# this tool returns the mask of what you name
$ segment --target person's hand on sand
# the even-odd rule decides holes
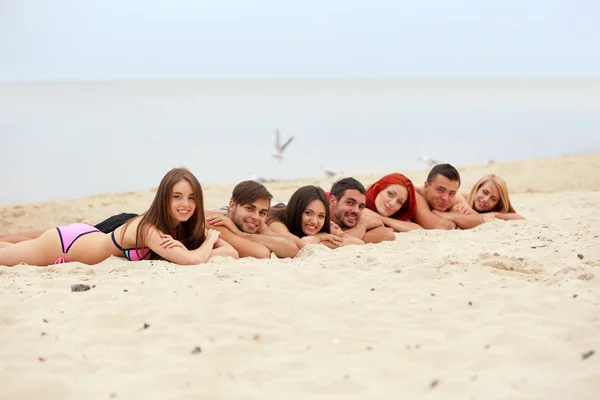
[[[206,241],[209,241],[213,243],[213,244],[217,242],[218,241],[220,236],[220,232],[217,230],[208,228],[206,232]]]
[[[495,220],[496,218],[495,212],[488,212],[490,213],[485,213],[481,214],[481,215],[485,221],[485,222],[489,222]]]
[[[383,216],[376,212],[366,208],[363,211],[363,217],[366,216],[368,216],[379,219],[380,221],[383,217]]]
[[[226,216],[221,214],[216,213],[212,214],[206,218],[207,223],[212,226],[216,227],[221,226],[219,227],[224,227],[228,229],[233,233],[240,235],[241,232],[230,218]]]
[[[470,209],[468,205],[462,202],[459,202],[453,206],[450,212],[464,214],[468,214]]]
[[[319,240],[321,242],[329,242],[334,245],[336,246],[340,246],[343,242],[343,238],[335,234],[330,234],[324,233],[323,232],[315,235]]]
[[[370,230],[384,225],[382,221],[378,218],[373,216],[367,215],[363,214],[359,220],[359,223],[363,225],[368,230]]]
[[[305,236],[300,239],[301,241],[306,243],[307,244],[318,244],[320,243],[320,239],[315,235],[316,236]]]
[[[186,247],[181,242],[177,240],[172,238],[172,236],[167,234],[161,233],[160,236],[162,240],[160,244],[162,248],[172,249],[170,248],[180,247],[186,249]]]
[[[343,235],[343,231],[335,222],[331,221],[330,222],[330,231],[331,233],[336,235],[341,236]]]

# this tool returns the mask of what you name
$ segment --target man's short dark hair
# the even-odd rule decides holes
[[[427,182],[431,184],[433,180],[438,174],[443,176],[451,181],[458,181],[460,187],[461,182],[460,175],[456,168],[451,165],[446,163],[447,164],[439,164],[434,166],[429,173],[427,178]]]
[[[342,198],[346,190],[350,190],[354,189],[358,191],[363,194],[366,194],[366,190],[363,184],[357,180],[351,177],[347,177],[339,180],[333,184],[330,193],[331,196],[335,196],[338,200]]]
[[[235,204],[239,205],[243,205],[250,204],[260,199],[267,198],[270,202],[273,197],[266,187],[260,183],[252,180],[247,180],[239,183],[235,186],[232,192],[231,200],[233,200]]]

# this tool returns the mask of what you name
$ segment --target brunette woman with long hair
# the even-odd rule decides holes
[[[180,265],[192,265],[204,263],[212,256],[229,256],[237,258],[238,254],[231,246],[219,238],[219,232],[211,229],[205,232],[205,224],[202,188],[196,177],[186,168],[174,168],[163,177],[150,208],[144,213],[132,219],[109,234],[103,233],[91,225],[80,223],[50,229],[35,239],[14,244],[0,243],[0,265],[12,266],[22,263],[41,266],[76,261],[91,265],[99,263],[112,256],[124,257],[131,261],[154,259],[163,259]]]

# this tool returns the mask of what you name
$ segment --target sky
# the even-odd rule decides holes
[[[472,0],[343,0],[304,0],[295,2],[271,0],[0,0],[0,81],[126,80],[131,79],[296,78],[388,78],[395,77],[600,76],[600,2],[593,0],[515,0],[492,1]]]

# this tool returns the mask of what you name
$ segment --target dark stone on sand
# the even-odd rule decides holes
[[[595,354],[595,350],[589,350],[589,351],[582,353],[582,360],[585,360]]]
[[[579,254],[576,256],[580,259],[583,259],[585,257],[581,254]]]
[[[577,298],[578,296],[578,294],[573,294],[573,298]]]
[[[199,347],[201,346],[197,346],[192,350],[191,354],[198,354],[202,352],[201,348]]]
[[[123,292],[128,292],[128,289],[124,289]]]
[[[72,285],[71,286],[71,291],[74,292],[79,292],[86,291],[91,289],[90,285],[84,284],[74,284]]]

